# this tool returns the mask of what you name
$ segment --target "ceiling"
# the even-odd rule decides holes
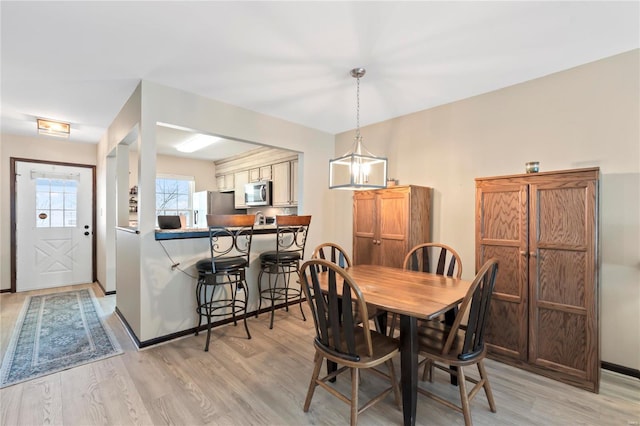
[[[368,73],[361,79],[360,102],[360,125],[365,125],[481,94],[640,47],[640,2],[550,2],[283,2],[207,1],[185,2],[57,2],[1,1],[0,5],[1,33],[1,133],[36,136],[35,117],[44,117],[72,123],[70,141],[97,143],[142,78],[334,134],[356,128],[356,83],[348,72],[355,67],[365,67]],[[175,142],[170,135],[158,136],[168,144]]]

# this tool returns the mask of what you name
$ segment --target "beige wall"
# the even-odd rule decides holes
[[[0,262],[0,289],[10,289],[10,200],[9,179],[10,157],[90,165],[96,165],[97,144],[73,143],[57,138],[43,136],[27,137],[1,134],[0,152],[1,176],[0,183],[0,245],[1,249]]]
[[[364,143],[372,152],[389,157],[389,176],[399,179],[400,183],[434,187],[433,239],[454,246],[463,259],[465,279],[474,274],[474,177],[524,173],[524,162],[537,160],[542,171],[598,166],[601,170],[600,204],[601,282],[600,288],[602,360],[640,370],[640,147],[639,50],[629,52],[500,90],[362,128]],[[339,194],[337,217],[351,217],[351,196]],[[336,135],[336,154],[346,151],[352,142],[353,132]],[[335,221],[343,224],[341,245],[351,247],[351,221]]]

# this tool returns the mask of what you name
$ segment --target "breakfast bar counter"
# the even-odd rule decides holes
[[[183,228],[179,229],[171,229],[155,230],[155,240],[171,240],[178,239],[201,238],[209,238],[209,233],[208,228]],[[274,223],[269,225],[255,225],[253,229],[253,234],[255,235],[276,234],[276,226]]]

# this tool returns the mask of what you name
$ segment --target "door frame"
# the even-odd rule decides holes
[[[73,167],[88,168],[92,170],[92,234],[91,238],[92,252],[92,282],[97,282],[97,256],[96,251],[97,247],[96,224],[97,220],[96,211],[96,166],[92,165],[51,161],[14,157],[10,157],[10,254],[10,260],[11,282],[10,293],[16,293],[16,279],[17,265],[16,254],[17,250],[16,227],[16,162],[34,163],[65,166]]]

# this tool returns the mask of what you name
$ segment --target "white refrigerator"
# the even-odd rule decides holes
[[[206,228],[207,226],[206,214],[246,214],[246,210],[237,210],[234,206],[234,192],[200,191],[193,194],[193,218],[194,222],[193,227],[198,228]]]

